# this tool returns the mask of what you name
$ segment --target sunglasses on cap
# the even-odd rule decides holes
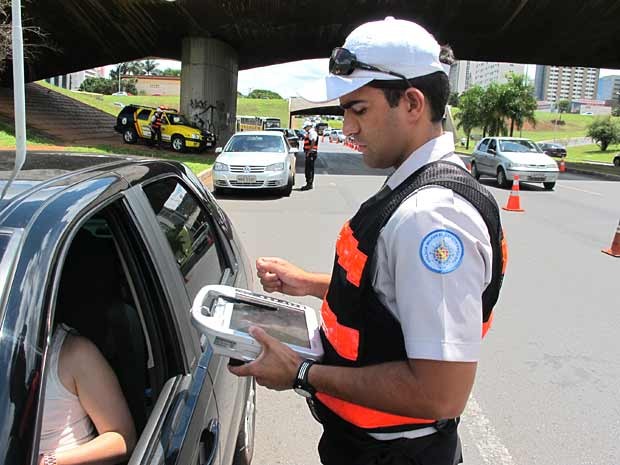
[[[381,67],[372,65],[358,61],[354,53],[342,47],[338,47],[332,50],[329,63],[329,72],[334,75],[341,76],[348,76],[352,74],[355,69],[360,69],[379,72],[391,75],[402,79],[406,82],[407,87],[411,87],[409,80],[404,75]]]

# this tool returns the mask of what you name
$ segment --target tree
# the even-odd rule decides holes
[[[47,33],[39,27],[29,25],[30,21],[22,8],[23,53],[24,61],[27,63],[33,61],[39,53],[45,50],[52,51],[58,51],[57,47],[49,38]],[[12,34],[11,11],[11,0],[0,0],[0,74],[4,73],[8,60],[12,59]],[[29,0],[24,1],[29,2]]]
[[[158,62],[154,60],[149,59],[145,59],[143,63],[143,68],[146,75],[151,75],[156,70],[158,66]]]
[[[525,122],[528,122],[535,126],[536,125],[535,112],[537,108],[537,103],[534,94],[534,90],[533,86],[529,85],[525,76],[520,74],[509,73],[507,82],[504,86],[504,92],[506,116],[510,119],[510,134],[511,138],[516,124],[517,129],[521,130]]]
[[[481,99],[481,105],[480,109],[482,120],[483,136],[490,135],[488,136],[505,135],[508,133],[506,126],[505,121],[508,116],[510,95],[507,91],[507,86],[496,83],[491,83],[484,92]]]
[[[467,139],[466,142],[466,149],[468,149],[472,130],[482,125],[481,105],[482,97],[485,91],[479,86],[475,86],[462,93],[459,99],[459,111],[456,117],[458,121],[456,128],[463,129]]]
[[[558,101],[558,105],[559,119],[561,122],[562,118],[562,113],[569,113],[571,104],[569,100],[565,99],[562,99]]]
[[[602,151],[606,151],[609,145],[613,143],[620,142],[620,128],[617,123],[613,122],[610,117],[605,118],[597,118],[587,127],[587,136],[591,137],[601,148]]]
[[[456,107],[460,106],[459,105],[459,94],[456,92],[452,92],[449,97],[448,101],[448,105]]]
[[[254,89],[249,95],[248,93],[248,98],[257,99],[282,99],[282,97],[278,94],[272,91],[261,89]]]

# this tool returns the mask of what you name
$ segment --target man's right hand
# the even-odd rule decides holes
[[[294,296],[304,296],[310,294],[312,282],[311,274],[281,258],[275,257],[261,257],[256,260],[257,275],[260,279],[263,289],[267,292],[279,292]]]

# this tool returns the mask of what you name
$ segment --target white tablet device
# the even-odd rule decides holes
[[[250,326],[258,326],[293,349],[303,357],[319,361],[323,354],[318,322],[315,311],[311,307],[238,288],[221,285],[210,285],[202,288],[194,299],[192,310],[192,322],[199,330],[208,337],[215,353],[244,361],[254,360],[261,353],[261,345],[248,333]]]

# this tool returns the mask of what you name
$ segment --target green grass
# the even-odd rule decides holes
[[[614,157],[620,150],[620,144],[616,145],[610,145],[605,152],[601,151],[599,146],[595,144],[590,145],[576,146],[568,147],[566,161],[573,162],[588,162],[592,161],[609,163],[613,162]]]
[[[513,136],[520,137],[529,138],[536,141],[551,140],[555,140],[561,143],[563,139],[578,137],[585,137],[588,125],[593,121],[595,117],[587,115],[569,114],[562,114],[561,119],[565,124],[561,125],[555,125],[551,120],[559,119],[559,114],[540,111],[536,111],[535,116],[537,123],[535,127],[526,124],[522,131],[514,130]],[[453,116],[455,120],[455,124],[458,124],[458,108],[452,108]],[[478,140],[482,135],[482,131],[477,128],[471,133],[478,136]],[[458,139],[464,136],[463,130],[457,129]],[[612,117],[614,121],[620,118]]]

